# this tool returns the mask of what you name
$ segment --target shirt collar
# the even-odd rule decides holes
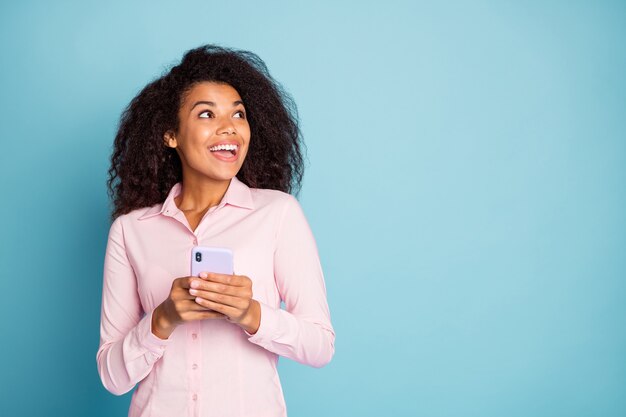
[[[221,201],[215,210],[219,209],[227,204],[248,209],[254,209],[252,194],[250,188],[236,177],[232,177],[229,186]],[[170,190],[165,200],[161,205],[157,204],[153,206],[138,219],[141,220],[152,217],[158,214],[162,214],[171,217],[181,210],[176,205],[174,199],[180,194],[182,187],[182,183],[178,181]]]

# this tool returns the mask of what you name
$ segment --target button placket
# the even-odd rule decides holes
[[[191,408],[195,417],[199,414],[199,396],[201,393],[201,355],[200,324],[198,321],[189,323],[188,340],[187,344],[188,360],[188,369],[193,370],[188,374],[190,391]]]

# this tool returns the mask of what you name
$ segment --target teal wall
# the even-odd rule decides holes
[[[357,1],[295,2],[266,0],[261,2],[159,1],[13,1],[0,4],[0,117],[2,129],[0,176],[2,186],[0,272],[0,415],[5,416],[124,416],[131,396],[114,397],[102,387],[96,369],[103,259],[109,225],[105,182],[112,142],[121,111],[145,84],[180,59],[185,50],[210,42],[258,53],[298,103],[309,159],[301,201],[319,244],[336,338],[336,353],[330,365],[317,370],[282,358],[279,367],[290,417],[347,416],[496,416],[625,416],[626,410],[626,6],[625,2],[487,1],[463,2]]]

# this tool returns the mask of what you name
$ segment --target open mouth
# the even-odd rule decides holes
[[[237,160],[238,151],[239,149],[239,144],[220,144],[209,148],[209,150],[213,156],[220,160],[227,162],[231,162]]]

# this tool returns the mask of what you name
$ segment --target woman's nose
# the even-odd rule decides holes
[[[231,120],[229,119],[222,119],[222,120],[217,130],[218,135],[219,134],[230,134],[235,133],[235,129]]]

